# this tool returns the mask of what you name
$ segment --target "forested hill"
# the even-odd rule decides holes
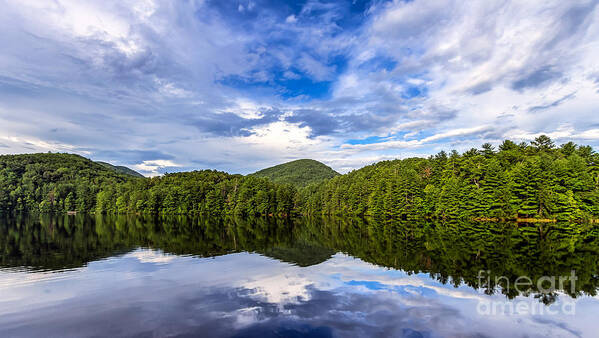
[[[293,210],[296,191],[293,186],[286,184],[276,184],[265,178],[250,176],[233,175],[223,172],[212,170],[196,171],[167,174],[159,177],[140,179],[133,179],[117,185],[107,185],[97,195],[96,212],[101,213],[199,214],[207,214],[216,216],[229,215],[247,216],[276,214],[283,215],[290,215]]]
[[[252,175],[260,177],[265,177],[276,183],[284,183],[291,184],[298,188],[307,186],[309,184],[321,182],[339,175],[339,173],[322,163],[318,161],[310,159],[300,159],[260,170]]]
[[[448,154],[443,152],[429,158],[415,158],[380,162],[332,179],[319,187],[311,187],[301,192],[302,209],[304,213],[316,214],[367,215],[389,218],[524,218],[579,219],[597,218],[599,214],[599,155],[589,146],[579,146],[571,142],[556,147],[550,138],[541,136],[530,143],[515,143],[506,139],[496,150],[491,144],[484,144],[480,149],[472,149],[461,154],[455,151]]]
[[[208,214],[216,215],[231,214],[240,215],[275,214],[288,215],[292,212],[296,191],[291,185],[271,183],[268,179],[250,176],[232,175],[222,172],[209,170],[169,174],[154,178],[141,178],[122,173],[110,166],[89,160],[78,155],[54,153],[43,153],[39,154],[11,155],[0,156],[0,212],[25,211],[58,212],[76,211],[81,212],[114,213]]]
[[[386,218],[419,219],[456,219],[460,218],[489,219],[541,218],[563,220],[599,219],[599,155],[589,146],[579,146],[570,142],[557,147],[548,137],[542,136],[529,143],[515,143],[506,139],[496,149],[490,143],[464,152],[442,152],[428,158],[414,158],[380,162],[341,176],[318,161],[300,160],[269,168],[247,176],[235,175],[209,170],[170,174],[154,178],[138,178],[120,173],[103,165],[76,155],[60,154],[0,155],[0,211],[78,211],[104,213],[135,213],[237,215],[288,215],[293,214],[370,216]]]
[[[122,174],[129,175],[135,177],[144,177],[142,174],[125,166],[116,166],[109,163],[100,161],[96,161],[96,163],[98,163],[110,169]]]
[[[124,182],[132,178],[132,176],[123,174],[105,166],[78,155],[54,153],[40,153],[36,154],[10,155],[0,155],[0,211],[18,211],[29,210],[52,211],[69,211],[76,210],[85,211],[94,208],[98,192],[104,187]]]

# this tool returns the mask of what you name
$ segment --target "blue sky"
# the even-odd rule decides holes
[[[463,150],[489,142],[496,144],[503,139],[529,140],[544,132],[560,143],[570,141],[599,146],[599,1],[498,1],[470,2],[445,0],[433,1],[151,1],[22,1],[0,0],[0,153],[15,153],[56,151],[78,153],[90,158],[129,166],[147,175],[183,170],[212,168],[245,174],[261,168],[297,158],[315,158],[343,172],[380,160],[430,155],[442,150]]]

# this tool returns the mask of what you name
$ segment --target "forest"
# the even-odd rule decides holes
[[[210,170],[166,174],[159,177],[144,178],[72,154],[37,154],[0,156],[0,211],[82,212],[116,214],[194,214],[247,216],[268,215],[338,215],[365,216],[389,219],[477,219],[482,220],[507,219],[590,220],[599,217],[599,155],[589,146],[582,146],[569,142],[557,147],[548,136],[539,136],[533,142],[516,143],[505,139],[497,148],[488,143],[461,153],[443,151],[428,158],[413,158],[379,162],[340,176],[325,165],[315,165],[313,160],[299,160],[245,176]]]
[[[307,159],[302,159],[281,164],[258,171],[252,175],[254,176],[267,178],[276,183],[288,183],[293,185],[299,189],[311,184],[317,184],[339,175],[339,173],[322,163],[315,160]]]
[[[101,164],[89,160],[81,156],[69,154],[42,153],[40,154],[8,155],[0,156],[0,211],[31,211],[35,210],[43,212],[66,211],[89,211],[95,208],[97,195],[103,188],[130,180],[131,176],[120,173]]]
[[[232,175],[222,172],[211,170],[167,174],[159,177],[143,179],[132,179],[123,183],[104,187],[97,195],[95,211],[101,213],[148,213],[171,214],[201,214],[218,216],[226,214],[239,216],[274,215],[288,216],[293,212],[296,190],[291,184],[276,184],[267,179],[252,176]]]
[[[380,162],[332,179],[321,185],[310,186],[300,192],[300,209],[309,214],[362,215],[408,219],[421,218],[450,219],[454,218],[497,219],[536,218],[564,220],[596,218],[599,214],[599,155],[589,146],[579,146],[570,142],[557,147],[548,136],[539,136],[533,142],[517,144],[508,140],[502,142],[496,150],[490,143],[483,144],[480,149],[471,149],[461,154],[455,151],[450,153],[442,152],[428,158],[414,158]]]
[[[210,170],[168,174],[153,178],[140,178],[132,174],[127,174],[120,168],[95,162],[74,154],[27,154],[0,156],[0,211],[7,212],[16,211],[121,213],[202,214],[267,215],[271,214],[290,215],[293,209],[296,192],[295,188],[288,184],[275,184],[267,179],[252,176],[232,175],[222,172]]]

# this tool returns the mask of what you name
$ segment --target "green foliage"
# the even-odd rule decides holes
[[[570,142],[557,149],[552,140],[546,136],[540,136],[529,144],[523,143],[519,144],[506,140],[496,150],[491,144],[484,144],[481,149],[472,149],[462,154],[442,152],[427,159],[417,158],[380,162],[332,179],[301,194],[303,201],[299,204],[304,214],[352,215],[410,219],[415,218],[439,218],[444,219],[467,218],[554,218],[560,220],[598,218],[599,176],[598,170],[599,156],[589,147],[576,145]]]
[[[12,155],[0,155],[0,212],[19,211],[61,212],[66,211],[89,211],[95,207],[97,194],[102,188],[127,181],[132,178],[119,173],[102,165],[77,155],[63,154],[42,153],[40,154]]]
[[[144,176],[136,171],[129,168],[125,166],[116,166],[109,163],[98,161],[95,162],[99,164],[100,164],[118,173],[128,175],[135,177],[144,177]]]
[[[292,161],[261,170],[251,175],[259,177],[265,177],[276,183],[283,183],[290,184],[298,188],[304,187],[311,184],[321,182],[339,175],[338,173],[329,167],[322,163],[311,159],[302,159],[300,160]]]
[[[242,216],[307,214],[371,216],[389,219],[407,219],[432,218],[445,219],[468,218],[548,218],[560,220],[596,219],[599,215],[599,156],[590,146],[579,146],[571,142],[558,147],[547,136],[540,136],[529,144],[506,140],[496,148],[490,144],[484,144],[481,149],[471,149],[462,154],[441,152],[428,158],[410,158],[402,160],[383,161],[341,176],[320,162],[309,160],[298,160],[263,170],[248,176],[235,175],[209,170],[170,174],[154,178],[137,178],[76,155],[62,154],[0,155],[0,211],[28,211],[57,212],[72,211],[114,213],[235,215]]]
[[[368,262],[413,274],[424,273],[444,283],[450,283],[457,287],[467,285],[489,294],[502,293],[509,299],[518,296],[523,289],[517,290],[514,283],[522,276],[528,276],[533,282],[530,292],[540,301],[547,304],[556,300],[557,290],[537,290],[537,281],[545,276],[569,276],[572,270],[576,271],[577,280],[573,286],[566,282],[562,291],[573,297],[584,295],[597,296],[599,261],[595,258],[599,251],[599,228],[590,224],[577,224],[562,222],[546,224],[540,223],[515,223],[456,221],[425,221],[378,220],[374,218],[331,218],[302,220],[305,226],[299,227],[305,234],[295,236],[312,238],[323,246],[338,252],[344,252]],[[481,271],[487,272],[486,277],[481,280],[479,276]]]
[[[104,187],[97,195],[97,203],[95,211],[99,213],[186,214],[198,214],[220,216],[226,214],[244,216],[267,215],[290,215],[295,206],[294,201],[296,191],[291,185],[276,184],[264,178],[249,176],[234,175],[212,170],[167,174],[160,177],[130,180],[116,185]]]
[[[138,178],[130,173],[124,173],[116,167],[88,160],[76,154],[42,154],[14,155],[0,156],[0,212],[23,211],[57,212],[78,211],[82,212],[113,213],[207,214],[216,215],[230,214],[243,215],[267,215],[271,214],[290,215],[295,208],[296,189],[292,186],[285,184],[275,184],[267,179],[251,176],[232,175],[222,172],[208,170],[170,174],[155,178]]]

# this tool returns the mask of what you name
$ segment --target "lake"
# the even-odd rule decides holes
[[[214,337],[389,337],[596,337],[599,330],[599,298],[596,294],[599,283],[599,229],[596,225],[551,223],[533,224],[458,222],[384,221],[353,219],[300,219],[296,220],[120,216],[40,216],[0,217],[0,337],[178,337],[191,336]]]

